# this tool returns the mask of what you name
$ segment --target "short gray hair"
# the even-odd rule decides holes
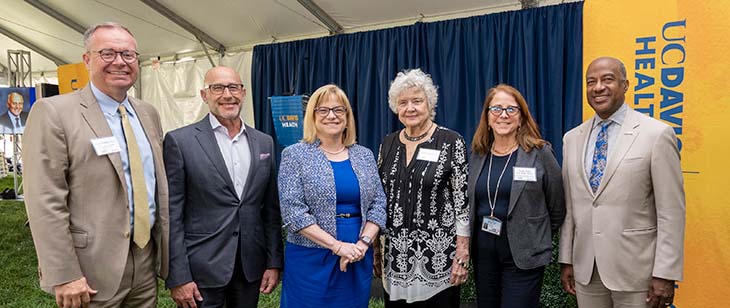
[[[101,28],[110,29],[120,29],[125,31],[131,35],[129,36],[135,37],[132,33],[128,28],[121,24],[114,22],[102,22],[104,23],[99,23],[92,25],[84,32],[83,37],[84,47],[88,50],[90,42],[92,36],[97,30]]]
[[[397,113],[398,96],[405,90],[415,87],[423,91],[426,96],[431,120],[435,119],[435,110],[438,99],[438,93],[437,88],[434,84],[432,79],[429,74],[424,73],[420,68],[401,71],[398,73],[395,79],[391,83],[388,93],[388,100],[390,109],[395,113]]]

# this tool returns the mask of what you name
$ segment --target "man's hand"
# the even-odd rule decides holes
[[[60,285],[54,286],[54,291],[58,307],[65,308],[74,308],[87,307],[90,301],[90,296],[97,294],[98,291],[91,288],[87,283],[85,277],[80,278]]]
[[[262,279],[260,288],[260,292],[264,294],[269,294],[277,287],[279,280],[279,269],[271,268],[273,269],[267,269],[264,273]]]
[[[674,295],[674,280],[668,280],[660,278],[653,277],[650,284],[649,289],[646,300],[650,307],[655,308],[660,308],[669,307],[673,303]]]
[[[192,281],[185,284],[174,287],[170,289],[171,297],[179,307],[186,308],[197,308],[196,300],[200,302],[204,300],[200,293],[197,287],[196,283]]]
[[[560,278],[563,288],[566,292],[576,296],[575,285],[573,266],[570,264],[561,264],[561,271]]]

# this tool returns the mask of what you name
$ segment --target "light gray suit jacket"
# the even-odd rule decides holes
[[[123,275],[130,247],[130,215],[125,177],[119,152],[106,155],[97,155],[92,146],[91,139],[114,136],[89,86],[72,93],[42,99],[34,104],[31,110],[25,130],[23,155],[25,188],[25,203],[39,263],[40,285],[46,292],[53,293],[53,286],[68,282],[85,276],[90,287],[99,291],[92,299],[99,301],[108,300],[117,292]],[[163,278],[167,276],[168,244],[168,194],[166,177],[162,160],[162,134],[158,112],[150,105],[131,97],[129,101],[136,112],[151,147],[154,161],[156,181],[156,219],[151,233],[156,244],[158,273]]]
[[[535,168],[536,182],[518,181],[512,181],[511,186],[510,199],[506,224],[507,236],[515,264],[522,269],[530,269],[546,265],[550,262],[552,254],[552,236],[560,227],[565,217],[565,202],[560,167],[549,144],[541,148],[535,148],[529,152],[525,152],[521,147],[518,147],[515,167],[528,167]],[[475,186],[488,156],[472,153],[469,161],[468,186],[467,192],[469,201],[471,222],[480,226],[481,220],[476,217]]]
[[[584,166],[584,159],[592,121],[588,120],[564,135],[564,154],[563,175],[566,195],[567,217],[561,231],[559,263],[573,264],[575,280],[582,284],[589,284],[595,261],[603,283],[608,288],[615,291],[647,291],[652,277],[674,280],[682,280],[684,231],[685,225],[685,199],[677,140],[672,128],[662,122],[630,109],[627,113],[623,124],[614,144],[609,144],[609,155],[601,183],[595,194],[591,190]]]

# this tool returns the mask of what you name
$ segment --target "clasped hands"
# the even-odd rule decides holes
[[[350,243],[338,241],[333,245],[332,253],[340,257],[340,271],[346,272],[348,263],[354,263],[360,261],[364,257],[367,250],[368,246],[358,241],[357,243]]]

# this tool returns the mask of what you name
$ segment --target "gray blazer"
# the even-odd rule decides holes
[[[542,149],[536,148],[529,152],[525,152],[521,147],[517,149],[516,167],[534,167],[536,172],[536,182],[518,181],[512,181],[507,221],[505,221],[508,239],[515,264],[522,269],[531,269],[546,265],[550,262],[552,254],[552,234],[558,230],[562,224],[565,217],[565,202],[561,170],[550,145],[546,144]],[[470,215],[472,224],[481,224],[481,220],[476,217],[475,186],[478,178],[484,166],[487,156],[472,153],[470,158],[467,193],[470,207]]]
[[[261,279],[266,268],[283,268],[283,252],[281,232],[281,219],[277,195],[276,172],[273,141],[271,137],[249,126],[245,128],[251,154],[251,162],[245,187],[241,196],[237,195],[207,116],[200,121],[170,132],[164,138],[164,157],[170,196],[170,273],[165,284],[170,288],[192,281],[202,288],[220,287],[226,285],[232,277],[237,250],[240,250],[241,261],[246,280],[250,282]]]

